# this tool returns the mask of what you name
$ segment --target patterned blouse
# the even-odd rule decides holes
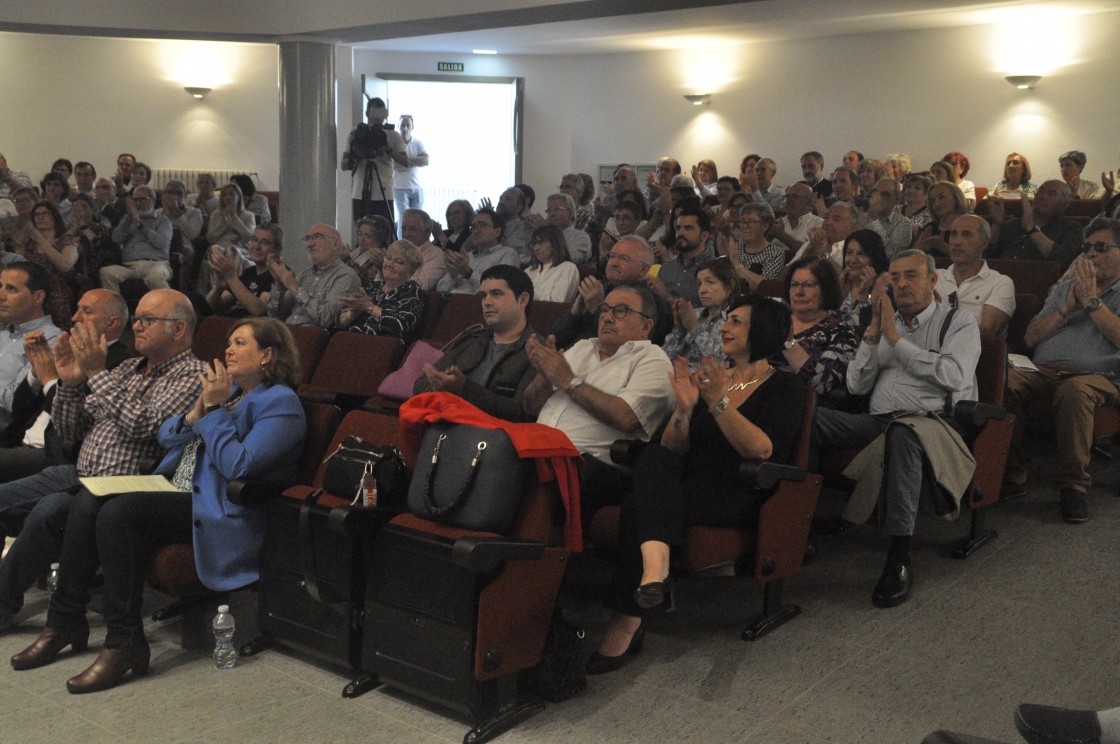
[[[351,325],[348,330],[365,334],[398,337],[408,343],[419,330],[425,311],[420,288],[416,281],[409,280],[395,289],[385,292],[382,280],[363,283],[363,289],[374,304],[381,308],[381,314],[378,319],[369,314],[360,322]]]
[[[858,342],[854,328],[836,311],[832,311],[820,321],[793,337],[810,356],[799,370],[791,370],[782,353],[775,354],[770,362],[776,367],[794,372],[820,396],[838,385],[844,386],[847,366],[854,357]]]
[[[778,278],[784,269],[786,260],[786,251],[783,245],[776,241],[771,241],[763,250],[757,253],[747,253],[743,243],[738,243],[738,253],[741,265],[769,279]]]
[[[712,356],[718,361],[724,361],[724,356],[722,346],[721,329],[727,318],[727,309],[723,309],[709,322],[706,318],[707,308],[694,308],[698,323],[697,327],[687,332],[677,326],[666,338],[662,348],[672,361],[681,356],[688,358],[691,368],[699,365],[701,356]]]
[[[933,220],[933,216],[928,206],[923,206],[919,211],[912,215],[906,215],[905,211],[903,213],[911,222],[914,226],[915,231],[919,232]]]

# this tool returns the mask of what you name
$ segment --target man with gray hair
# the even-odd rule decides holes
[[[362,291],[361,280],[355,272],[340,260],[344,247],[339,233],[334,227],[324,224],[317,224],[310,227],[303,239],[312,265],[296,276],[280,256],[268,256],[269,270],[273,277],[272,291],[267,302],[268,314],[290,325],[313,325],[327,329],[337,326],[342,297]]]
[[[957,437],[952,419],[943,416],[960,400],[976,400],[976,367],[980,353],[980,336],[976,320],[968,313],[935,302],[936,271],[933,257],[915,249],[896,254],[889,271],[894,303],[882,284],[877,284],[871,295],[872,318],[846,374],[847,389],[855,395],[870,395],[869,413],[859,414],[819,408],[816,423],[819,447],[862,447],[882,439],[883,452],[865,457],[871,463],[885,463],[885,469],[862,468],[857,487],[844,512],[844,519],[858,525],[866,521],[878,505],[881,528],[892,540],[883,573],[872,595],[873,605],[884,608],[899,605],[909,598],[912,580],[909,542],[914,530],[923,480],[923,461],[930,446]],[[937,447],[938,457],[948,461],[954,449]],[[931,439],[917,427],[933,424]]]
[[[162,207],[156,210],[155,214],[165,216],[171,221],[173,229],[177,228],[182,236],[182,245],[180,251],[181,259],[184,265],[193,267],[196,250],[205,249],[205,238],[200,239],[204,225],[204,218],[201,210],[188,204],[186,200],[187,189],[185,184],[178,180],[169,180],[164,186],[162,194]]]
[[[168,288],[172,273],[170,262],[170,247],[173,229],[170,219],[165,215],[155,214],[155,192],[148,185],[137,185],[126,199],[126,213],[112,232],[112,240],[121,246],[122,264],[102,267],[99,273],[102,287],[110,291],[119,293],[120,284],[128,278],[140,278],[149,289]]]
[[[1006,220],[1002,198],[990,198],[990,214],[993,226],[993,237],[987,258],[1058,261],[1064,272],[1079,254],[1084,233],[1080,223],[1063,216],[1073,195],[1068,184],[1058,179],[1051,179],[1040,185],[1033,197],[1021,199],[1022,216]]]
[[[411,242],[419,249],[422,260],[421,266],[412,274],[411,279],[417,282],[422,290],[434,290],[441,278],[448,273],[443,251],[431,243],[433,224],[432,218],[425,211],[415,208],[403,209],[401,216],[401,237]]]
[[[546,216],[547,222],[559,228],[563,234],[572,261],[579,265],[587,264],[591,257],[591,239],[587,233],[574,227],[573,223],[576,215],[576,203],[570,196],[564,193],[555,193],[548,196],[546,202]]]
[[[859,228],[860,215],[855,206],[847,202],[840,201],[832,205],[825,213],[822,227],[809,229],[809,239],[800,247],[789,264],[806,257],[828,257],[840,268],[843,264],[843,252],[844,242],[847,236]]]
[[[951,225],[949,242],[951,266],[937,270],[938,278],[938,292],[943,302],[948,302],[972,314],[976,318],[982,335],[1006,337],[1006,330],[1016,307],[1014,283],[1011,278],[991,269],[982,256],[990,241],[990,229],[985,219],[975,215],[963,215]]]
[[[1058,466],[1052,478],[1059,491],[1062,518],[1069,523],[1086,522],[1089,517],[1086,492],[1093,482],[1087,470],[1093,438],[1094,409],[1118,404],[1120,397],[1113,377],[1120,366],[1120,221],[1098,217],[1088,226],[1084,252],[1074,263],[1068,279],[1053,286],[1042,309],[1025,331],[1025,343],[1034,350],[1032,360],[1037,370],[1010,369],[1007,388],[1007,407],[1019,415],[1015,436],[1006,468],[1004,494],[1025,493],[1027,477],[1022,441],[1023,424],[1030,402],[1037,400],[1048,401],[1055,428]]]
[[[772,182],[776,173],[776,162],[769,158],[762,158],[755,164],[754,168],[746,171],[743,185],[745,190],[749,190],[756,201],[764,202],[777,212],[785,208],[785,191]]]

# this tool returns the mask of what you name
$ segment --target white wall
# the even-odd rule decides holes
[[[0,88],[0,148],[14,169],[25,171],[37,182],[57,157],[92,161],[100,175],[113,176],[117,153],[129,151],[153,167],[236,169],[257,172],[262,189],[276,189],[279,181],[278,59],[275,45],[138,40],[0,33],[0,69],[4,70],[4,84]],[[212,87],[214,92],[199,102],[183,91],[185,85]]]

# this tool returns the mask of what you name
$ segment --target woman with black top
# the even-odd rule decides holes
[[[587,673],[598,674],[616,670],[643,647],[642,617],[647,611],[671,606],[669,573],[670,545],[681,545],[687,525],[747,526],[758,521],[758,508],[768,493],[747,489],[737,475],[743,458],[759,458],[785,463],[794,455],[804,401],[803,385],[795,375],[772,368],[767,359],[782,349],[791,327],[790,310],[773,299],[750,296],[731,307],[722,331],[723,351],[732,364],[728,367],[706,356],[697,371],[690,374],[687,359],[676,359],[671,381],[677,405],[659,443],[647,444],[635,463],[633,489],[622,503],[619,538],[619,564],[606,605],[615,612],[603,641],[587,663]]]

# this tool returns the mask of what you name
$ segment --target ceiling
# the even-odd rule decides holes
[[[1021,0],[982,2],[963,0],[893,0],[889,3],[845,0],[758,0],[698,7],[694,2],[685,8],[549,22],[476,29],[450,33],[430,33],[356,42],[358,46],[384,50],[422,52],[468,52],[478,49],[494,50],[501,54],[591,54],[690,48],[709,48],[723,45],[854,34],[998,23],[1013,15],[1060,13],[1094,13],[1120,10],[1120,0],[1100,0],[1084,2],[1025,2]]]
[[[361,0],[241,0],[233,14],[228,2],[172,3],[148,0],[120,0],[75,4],[70,0],[38,0],[34,3],[9,3],[0,13],[0,31],[152,38],[194,39],[272,43],[285,40],[325,41],[393,51],[468,53],[476,49],[490,49],[502,54],[567,55],[691,48],[802,38],[996,23],[1025,14],[1114,12],[1120,9],[1120,0],[1067,0],[1054,2],[949,0],[751,0],[743,3],[724,0],[411,0],[407,3]]]

